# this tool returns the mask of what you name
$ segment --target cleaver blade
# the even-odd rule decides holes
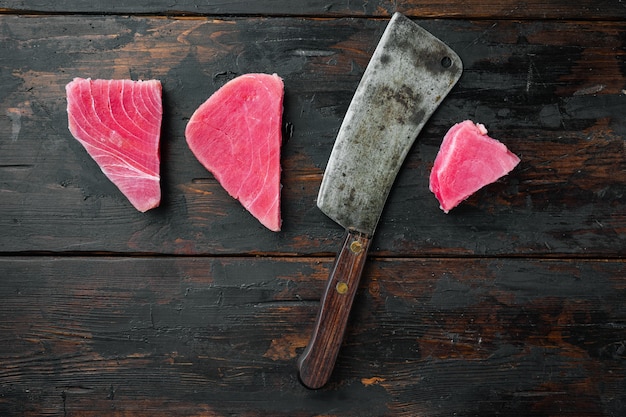
[[[391,188],[398,172],[414,141],[428,119],[460,78],[463,64],[457,54],[440,40],[400,13],[395,13],[385,30],[360,81],[340,128],[325,171],[317,200],[318,208],[346,230],[344,240],[331,271],[321,303],[312,337],[298,361],[299,378],[304,385],[313,389],[322,387],[330,377],[341,345],[353,299],[360,279],[369,246]]]

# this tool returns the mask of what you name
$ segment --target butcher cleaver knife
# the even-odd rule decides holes
[[[400,168],[416,137],[428,119],[459,79],[462,71],[462,62],[455,52],[438,39],[400,13],[395,13],[386,28],[357,88],[338,133],[320,188],[317,203],[320,210],[346,229],[344,241],[333,266],[322,299],[313,334],[298,363],[300,381],[306,386],[313,389],[322,387],[330,377],[343,339],[349,314],[365,262],[368,249],[389,192]]]

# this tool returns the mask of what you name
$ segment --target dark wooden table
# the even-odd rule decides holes
[[[618,0],[328,1],[154,1],[4,0],[0,6],[0,414],[6,416],[626,416],[626,3]],[[401,171],[379,226],[334,373],[327,387],[313,392],[297,380],[296,362],[311,334],[320,296],[343,231],[315,207],[316,193],[341,120],[387,20],[394,11],[402,11],[458,51],[466,67],[460,82],[424,128]],[[284,77],[283,232],[269,232],[232,199],[194,158],[185,143],[184,129],[193,110],[226,81],[247,72],[275,72]],[[162,206],[144,214],[137,212],[105,177],[68,130],[64,85],[75,77],[157,79],[163,82]],[[523,159],[519,167],[445,216],[428,188],[428,175],[442,138],[449,126],[466,118],[479,122]]]

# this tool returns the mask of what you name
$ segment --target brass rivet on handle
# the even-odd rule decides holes
[[[342,281],[338,282],[336,286],[336,290],[338,293],[343,295],[344,294],[348,291],[348,286],[346,282],[345,282]]]
[[[353,253],[357,254],[361,253],[363,249],[362,244],[358,241],[353,241],[350,246],[350,249]]]

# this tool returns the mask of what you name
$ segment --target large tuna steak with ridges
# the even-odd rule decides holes
[[[89,154],[98,164],[103,172],[120,190],[137,210],[144,212],[160,204],[159,144],[162,114],[161,82],[157,80],[140,81],[124,80],[96,80],[76,78],[66,86],[69,129],[73,136],[82,144]]]

